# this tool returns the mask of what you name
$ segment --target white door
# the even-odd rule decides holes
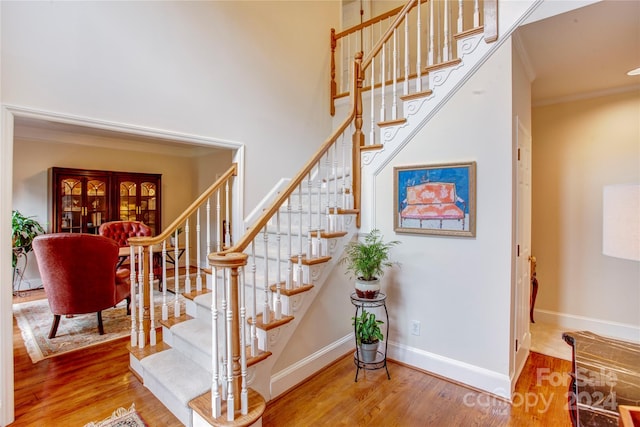
[[[528,355],[531,343],[529,318],[530,282],[531,230],[531,134],[516,117],[517,135],[517,179],[516,198],[517,202],[516,223],[516,286],[514,298],[514,334],[513,349],[515,353],[514,364],[516,378],[520,374]]]

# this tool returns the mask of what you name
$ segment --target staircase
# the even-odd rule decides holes
[[[442,0],[444,5],[455,5],[451,13],[436,12],[431,1],[411,0],[405,6],[387,14],[388,26],[376,44],[366,53],[340,51],[340,56],[349,58],[350,91],[338,93],[343,84],[335,77],[332,84],[332,112],[345,117],[306,165],[264,204],[248,229],[232,246],[228,223],[233,218],[229,196],[235,173],[235,166],[222,176],[161,234],[152,238],[132,238],[129,242],[138,258],[132,269],[132,295],[137,295],[137,309],[132,315],[131,368],[145,384],[181,422],[188,426],[233,425],[259,425],[266,401],[271,398],[271,379],[273,366],[339,259],[344,245],[355,236],[361,221],[361,194],[368,191],[363,171],[392,157],[411,137],[413,131],[427,121],[490,52],[488,41],[496,40],[496,21],[485,22],[490,17],[495,20],[495,1],[486,0],[484,13],[480,14],[477,2]],[[188,275],[174,290],[163,307],[162,340],[158,340],[149,297],[155,274],[162,268],[162,277],[167,277],[167,243],[170,236],[176,236],[178,228],[184,228],[182,244],[186,246],[187,268],[191,258],[199,260],[208,254],[208,265],[196,265],[195,278]],[[417,21],[417,35],[434,30],[421,30],[425,16],[443,20],[436,37],[444,42],[435,55],[433,43],[417,44],[415,51],[411,51],[409,22]],[[343,47],[340,39],[364,29],[364,24],[352,32],[332,33],[332,54]],[[458,35],[452,36],[450,16],[458,16]],[[186,313],[180,313],[178,301],[186,298]],[[470,8],[474,19],[463,19],[464,8]],[[473,27],[465,30],[462,23],[473,20]],[[482,14],[486,26],[478,25]],[[187,252],[195,247],[195,257]],[[334,57],[332,75],[336,74]]]

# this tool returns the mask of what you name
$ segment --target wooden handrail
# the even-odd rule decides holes
[[[354,33],[369,26],[373,25],[397,14],[403,10],[404,6],[399,6],[389,11],[368,20],[335,34],[335,39],[338,39]],[[425,3],[431,0],[420,0],[421,3]]]
[[[224,184],[233,176],[237,176],[237,164],[233,163],[231,167],[225,172],[207,189],[181,214],[157,236],[149,237],[132,237],[128,239],[128,243],[133,246],[151,246],[162,242],[171,236],[186,219],[196,212],[196,211],[213,193],[223,187]]]
[[[312,157],[308,161],[305,165],[289,183],[287,187],[281,192],[271,205],[256,221],[254,225],[248,228],[242,237],[234,246],[227,250],[220,252],[222,253],[241,252],[245,250],[280,207],[291,195],[327,151],[338,138],[348,127],[354,119],[356,115],[357,93],[354,89],[352,96],[352,104],[351,109],[344,120],[328,138],[324,142]],[[359,67],[355,67],[353,77],[353,87],[357,87],[358,71]],[[358,196],[354,190],[354,200]]]
[[[382,48],[384,44],[388,41],[393,34],[395,29],[399,27],[399,26],[404,20],[409,11],[417,4],[417,0],[410,0],[401,10],[394,21],[389,27],[382,37],[378,41],[367,54],[362,61],[361,71],[362,73],[366,70],[373,59]]]

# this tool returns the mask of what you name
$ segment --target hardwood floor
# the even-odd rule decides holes
[[[391,362],[389,368],[392,380],[387,380],[384,370],[360,372],[358,383],[354,382],[355,369],[351,355],[344,357],[308,381],[268,404],[263,420],[263,426],[347,426],[364,425],[387,426],[571,426],[565,407],[570,362],[532,353],[517,386],[513,406],[491,396]],[[181,426],[180,422],[146,389],[128,369],[129,357],[125,339],[96,346],[32,364],[14,320],[14,348],[16,421],[11,426],[79,426],[106,418],[118,407],[128,407],[133,403],[149,426]]]

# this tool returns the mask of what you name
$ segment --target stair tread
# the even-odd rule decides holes
[[[463,61],[459,58],[457,58],[451,60],[436,64],[435,64],[425,67],[425,71],[428,72],[457,65]]]
[[[308,291],[315,286],[311,284],[304,284],[299,287],[291,289],[285,289],[286,282],[281,282],[281,287],[280,291],[281,295],[287,296],[291,296]],[[272,284],[270,287],[271,291],[275,293],[277,290],[276,284]]]
[[[217,418],[211,417],[211,410],[212,394],[210,390],[205,394],[194,399],[189,403],[189,407],[199,414],[206,422],[213,426],[242,426],[253,425],[256,420],[260,419],[265,410],[266,406],[265,399],[259,393],[248,387],[248,399],[249,405],[247,415],[237,415],[234,421],[227,421],[226,417],[227,409],[227,401],[221,401],[221,416]]]
[[[188,293],[186,292],[182,294],[186,299],[193,300],[197,297],[211,292],[209,289],[204,289],[200,291],[195,290]]]
[[[163,385],[180,402],[186,406],[188,402],[210,390],[211,382],[211,374],[205,370],[196,363],[180,352],[174,349],[169,349],[164,351],[150,355],[141,361],[144,371],[145,376],[149,375],[153,376],[156,381]]]
[[[182,314],[178,317],[169,316],[167,320],[162,320],[162,319],[159,321],[160,325],[161,325],[167,328],[170,328],[175,325],[191,319],[193,319],[193,317],[189,315],[185,314]]]
[[[397,125],[406,123],[408,119],[404,118],[400,118],[400,119],[389,120],[380,122],[377,123],[378,127],[384,127]]]
[[[288,316],[283,314],[281,319],[275,321],[275,313],[271,310],[271,321],[268,323],[264,323],[262,319],[263,319],[263,314],[261,313],[256,316],[256,327],[267,331],[273,329],[282,325],[290,322],[294,320],[294,316]],[[249,323],[251,323],[253,318],[250,317],[248,320]]]
[[[321,256],[314,258],[307,258],[306,254],[302,254],[302,258],[301,261],[302,265],[314,265],[318,264],[325,263],[331,260],[332,256]],[[298,261],[298,257],[299,256],[295,255],[290,258],[290,259],[293,263],[297,263]]]

